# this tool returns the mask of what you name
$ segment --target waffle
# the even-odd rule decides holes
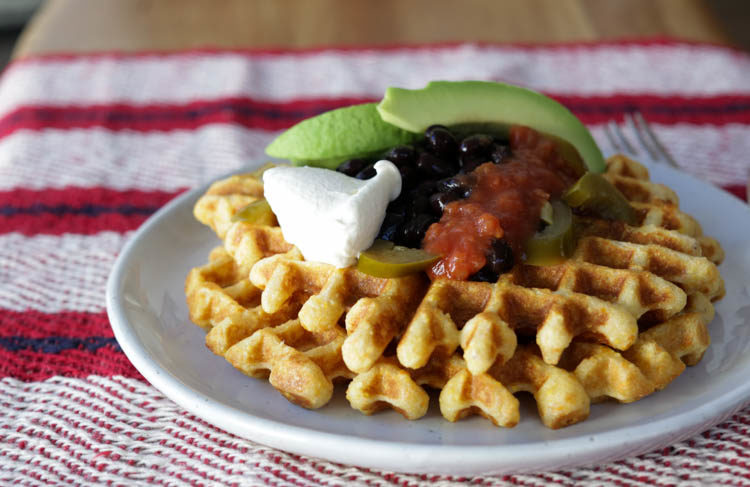
[[[212,228],[219,238],[224,239],[229,228],[232,224],[232,216],[241,208],[263,197],[263,185],[261,179],[263,172],[273,165],[267,164],[256,171],[250,173],[235,175],[212,184],[203,196],[199,199],[194,208],[194,215],[196,219]]]
[[[563,368],[573,372],[585,389],[592,401],[599,401],[609,398],[625,403],[633,402],[665,387],[685,370],[686,365],[696,365],[709,345],[710,341],[705,315],[695,312],[687,312],[672,318],[641,333],[635,344],[625,352],[618,352],[607,347],[596,344],[581,342],[572,344],[566,351],[562,363]]]
[[[310,332],[323,332],[336,326],[344,314],[347,336],[342,347],[343,359],[349,369],[358,373],[367,372],[382,355],[389,343],[400,334],[424,293],[426,286],[426,276],[415,275],[394,279],[376,278],[357,271],[353,268],[337,269],[330,265],[291,259],[288,255],[281,254],[259,261],[252,269],[249,280],[264,291],[261,301],[264,311],[274,313],[291,300],[299,299],[306,301],[299,312],[300,324]]]
[[[698,363],[710,342],[708,326],[714,315],[713,303],[724,295],[724,285],[717,267],[724,255],[718,241],[705,235],[695,219],[679,210],[677,195],[667,187],[651,182],[645,167],[623,156],[610,157],[605,177],[623,193],[637,212],[636,225],[579,217],[577,246],[572,256],[560,264],[545,267],[518,265],[494,283],[439,280],[431,282],[422,274],[390,279],[368,276],[352,268],[338,269],[326,264],[305,261],[299,251],[284,240],[279,227],[254,225],[231,219],[239,209],[263,196],[258,174],[240,175],[215,183],[195,205],[195,217],[212,228],[224,244],[211,252],[208,264],[191,270],[185,284],[191,321],[207,330],[206,345],[248,376],[267,379],[288,400],[307,408],[321,408],[331,399],[335,381],[349,381],[345,395],[352,407],[368,415],[390,407],[412,421],[426,415],[430,403],[429,388],[438,391],[440,413],[451,422],[477,413],[498,426],[511,427],[520,421],[519,403],[514,394],[527,391],[534,397],[542,424],[550,428],[560,428],[586,419],[591,403],[606,400],[630,403],[664,388],[689,366]]]
[[[336,326],[322,333],[310,333],[302,327],[296,318],[275,327],[268,327],[260,329],[230,347],[224,355],[230,364],[251,377],[264,378],[290,401],[307,408],[317,408],[327,404],[333,393],[333,380],[340,378],[351,378],[352,374],[346,368],[341,357],[341,348],[345,335],[344,330]]]

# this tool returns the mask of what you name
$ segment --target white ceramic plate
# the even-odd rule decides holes
[[[168,204],[145,223],[124,248],[113,269],[107,287],[107,308],[116,338],[129,359],[147,380],[182,407],[224,430],[270,446],[297,453],[348,464],[399,471],[455,474],[500,473],[553,469],[608,461],[644,452],[686,438],[728,417],[750,398],[750,267],[750,209],[728,193],[666,167],[653,167],[651,179],[669,184],[680,195],[683,209],[697,217],[708,234],[718,237],[728,256],[720,271],[726,282],[727,296],[717,305],[717,315],[710,328],[713,343],[699,365],[690,368],[664,390],[630,405],[608,403],[593,405],[587,421],[556,431],[545,428],[538,419],[533,400],[522,401],[522,421],[513,429],[496,428],[483,418],[474,417],[452,424],[441,417],[434,397],[427,416],[417,421],[407,421],[392,410],[368,417],[350,408],[340,388],[330,404],[319,410],[309,411],[289,403],[266,382],[248,378],[205,348],[203,331],[189,321],[182,287],[189,268],[205,263],[210,249],[220,243],[211,231],[193,218],[192,207],[206,186],[187,193]]]

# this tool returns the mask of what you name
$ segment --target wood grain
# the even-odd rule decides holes
[[[301,48],[330,45],[379,45],[455,41],[477,41],[539,43],[601,40],[650,36],[667,36],[690,40],[727,43],[726,37],[703,0],[474,0],[452,1],[425,0],[56,0],[45,3],[23,34],[15,50],[15,56],[37,53],[113,50],[171,50],[202,46],[230,47]]]

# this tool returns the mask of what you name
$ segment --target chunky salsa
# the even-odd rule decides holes
[[[484,163],[470,173],[460,177],[470,186],[471,192],[468,198],[455,201],[447,204],[439,221],[428,228],[421,246],[428,252],[444,256],[427,271],[432,279],[440,277],[457,280],[465,280],[482,269],[487,262],[487,253],[495,241],[502,239],[509,245],[515,255],[522,256],[524,242],[535,233],[538,227],[542,206],[551,198],[558,198],[577,178],[576,170],[560,155],[555,141],[527,127],[515,126],[510,129],[511,158],[502,164]]]

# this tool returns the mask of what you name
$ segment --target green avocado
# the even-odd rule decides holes
[[[367,103],[329,111],[300,122],[278,136],[265,150],[269,156],[289,160],[298,165],[309,165],[334,169],[341,163],[350,158],[369,156],[392,147],[414,142],[419,136],[383,121],[378,113],[375,103]]]
[[[563,156],[575,163],[575,159],[581,159],[590,172],[604,172],[606,166],[601,152],[587,128],[563,105],[537,92],[516,86],[496,82],[474,81],[432,81],[423,89],[413,90],[391,87],[387,88],[385,97],[376,108],[384,121],[411,132],[421,133],[432,124],[439,124],[451,127],[471,126],[494,127],[496,131],[506,131],[510,125],[525,125],[563,142],[562,147]]]

